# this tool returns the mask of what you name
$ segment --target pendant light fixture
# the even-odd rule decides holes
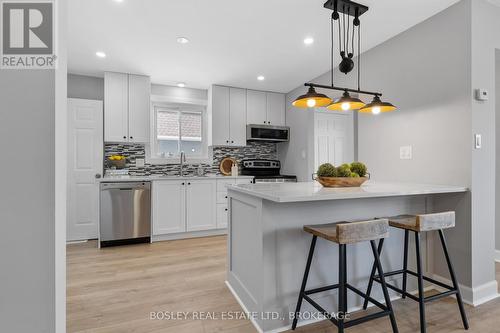
[[[367,113],[378,114],[382,112],[388,112],[393,111],[397,108],[392,104],[387,102],[382,102],[379,96],[375,95],[372,102],[363,107],[358,111],[362,113]]]
[[[331,85],[323,85],[312,83],[305,83],[309,88],[307,93],[298,97],[291,105],[301,108],[326,107],[330,110],[339,111],[359,110],[359,112],[376,114],[396,110],[395,106],[387,102],[382,102],[380,98],[382,94],[378,92],[363,91],[360,87],[360,53],[361,36],[360,27],[361,23],[360,16],[370,9],[366,5],[359,4],[349,0],[328,0],[324,5],[324,7],[333,11],[331,17]],[[355,53],[356,37],[357,34],[357,89],[338,87],[334,85],[334,55],[335,51],[334,32],[335,21],[338,23],[339,53],[342,60],[338,66],[339,71],[347,75],[355,68],[353,57]],[[316,92],[314,88],[320,88],[332,90],[343,91],[343,96],[333,101],[326,95]],[[351,96],[350,93],[370,95],[374,96],[373,101],[367,105],[363,101],[356,97]]]
[[[329,97],[323,94],[319,93],[315,91],[314,87],[310,86],[307,93],[298,97],[292,104],[294,106],[300,108],[304,108],[323,107],[328,105],[333,101]]]

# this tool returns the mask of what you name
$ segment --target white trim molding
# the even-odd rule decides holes
[[[488,302],[500,296],[498,292],[498,284],[496,280],[494,280],[489,282],[473,288],[459,284],[459,286],[462,296],[464,304],[465,303],[475,307]],[[435,274],[431,277],[436,280],[451,286],[453,284],[450,280]],[[443,291],[446,289],[436,286],[435,285],[435,289],[439,291]]]
[[[495,250],[495,262],[500,262],[500,250]]]

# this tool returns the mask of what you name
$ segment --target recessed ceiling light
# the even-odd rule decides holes
[[[101,51],[98,51],[95,53],[97,57],[101,58],[105,58],[106,56],[106,54],[105,53]]]
[[[185,83],[181,82],[177,83],[177,86],[180,88],[184,88],[185,87]]]
[[[177,40],[177,42],[181,44],[185,44],[189,43],[189,39],[185,37],[178,37]]]
[[[122,0],[114,0],[115,2],[119,2],[120,3],[124,1]]]
[[[263,75],[259,75],[257,78],[257,80],[261,81],[265,80],[265,77]]]
[[[306,45],[310,45],[314,43],[314,38],[310,37],[308,37],[304,39],[304,44]]]

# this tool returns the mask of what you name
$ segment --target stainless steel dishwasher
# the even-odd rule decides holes
[[[150,182],[117,182],[113,183],[101,183],[100,188],[100,247],[150,242],[151,230],[151,186]]]

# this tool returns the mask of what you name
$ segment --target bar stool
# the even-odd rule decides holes
[[[345,328],[351,327],[367,321],[385,316],[389,316],[394,333],[398,332],[397,326],[388,291],[385,282],[381,264],[375,241],[388,237],[389,224],[387,219],[353,222],[342,222],[319,225],[304,226],[304,230],[313,236],[296,308],[295,315],[292,326],[292,330],[295,330],[300,312],[302,301],[305,300],[320,312],[334,324],[338,327],[338,332],[343,333]],[[351,285],[347,283],[347,268],[346,255],[347,245],[364,241],[370,241],[373,255],[378,272],[381,277],[380,279],[385,300],[385,305],[380,303]],[[317,237],[339,244],[339,283],[333,285],[306,290],[306,286],[312,260],[317,239]],[[348,321],[344,320],[347,312],[347,289],[367,299],[382,310],[378,312]],[[338,289],[338,316],[332,316],[324,309],[312,299],[309,295],[333,289]]]
[[[390,288],[401,294],[403,299],[407,297],[418,302],[419,302],[420,322],[420,333],[426,333],[425,310],[425,303],[443,298],[455,294],[464,328],[467,330],[469,327],[461,295],[444,236],[443,229],[451,228],[455,226],[455,211],[439,213],[416,215],[405,215],[388,218],[390,226],[405,230],[403,269],[382,274],[375,276],[375,269],[379,263],[374,262],[366,295],[370,296],[373,283],[375,281],[385,284]],[[420,233],[434,230],[438,231],[453,286],[450,286],[423,275],[420,248]],[[416,249],[417,272],[416,273],[408,269],[408,244],[410,231],[414,232],[415,237]],[[424,297],[424,280],[439,286],[448,290],[432,296]],[[407,293],[407,275],[410,274],[418,278],[418,296]],[[403,281],[402,290],[395,286],[384,282],[380,277],[393,276],[403,274]],[[381,255],[384,239],[380,239],[377,252]],[[369,298],[365,298],[363,309],[366,309]]]

